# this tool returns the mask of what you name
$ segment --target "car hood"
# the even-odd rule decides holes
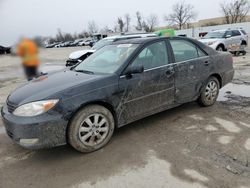
[[[90,50],[86,50],[76,51],[74,52],[69,55],[69,59],[77,59],[84,55],[88,53],[92,53],[91,54],[95,52],[95,50],[94,50],[88,49]]]
[[[22,86],[18,88],[10,94],[8,98],[8,102],[9,102],[16,105],[21,105],[30,102],[48,99],[49,97],[54,96],[58,93],[62,92],[66,90],[70,90],[76,86],[82,85],[80,86],[86,85],[95,81],[99,79],[102,79],[108,76],[102,75],[92,75],[83,73],[79,73],[74,71],[68,70],[63,70],[65,71],[55,72],[47,75],[41,76],[38,78],[33,80]],[[62,96],[66,98],[71,96],[67,96],[63,95],[65,96]],[[81,92],[79,91],[75,90],[77,91],[75,92]],[[73,94],[72,91],[71,94]]]

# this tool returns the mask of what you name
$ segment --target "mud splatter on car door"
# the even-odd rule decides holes
[[[138,74],[134,74],[129,77],[125,75],[121,77],[119,81],[119,85],[120,89],[125,91],[125,95],[123,95],[123,104],[125,110],[123,115],[127,117],[127,119],[134,119],[141,115],[146,114],[163,107],[173,104],[174,100],[174,70],[172,66],[169,62],[166,45],[164,41],[161,41],[150,45],[144,48],[130,66],[139,65],[144,67],[144,72]]]

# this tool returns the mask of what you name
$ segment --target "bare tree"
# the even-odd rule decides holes
[[[70,41],[74,40],[74,38],[72,34],[70,33],[65,33],[64,36],[64,40],[66,41]]]
[[[151,14],[147,19],[142,22],[142,26],[145,31],[148,32],[153,32],[155,28],[158,24],[158,19],[157,15],[153,14]]]
[[[88,38],[90,35],[90,33],[85,30],[82,31],[82,32],[78,34],[78,38]]]
[[[164,19],[171,25],[178,25],[178,28],[181,29],[188,23],[196,17],[196,11],[195,13],[193,5],[185,3],[185,1],[181,1],[173,5],[173,12],[165,17]]]
[[[109,33],[112,33],[114,31],[111,29],[107,26],[103,27],[100,31],[102,33],[107,33],[105,34]]]
[[[224,19],[225,23],[230,24],[231,22],[230,17],[230,13],[228,5],[221,4],[221,6],[220,4],[221,10],[224,15]]]
[[[220,4],[221,10],[224,15],[225,22],[228,24],[237,23],[243,22],[245,19],[250,10],[250,4],[249,0],[235,0],[228,2],[229,1]]]
[[[92,21],[88,22],[88,30],[91,35],[98,32],[99,29],[98,28],[97,23],[96,25],[95,21]]]
[[[35,36],[34,38],[33,36],[33,40],[39,47],[43,47],[47,38],[45,37],[39,36]]]
[[[143,21],[142,20],[142,16],[140,12],[138,11],[136,12],[137,26],[135,28],[137,29],[135,30],[142,31],[143,27],[142,23]]]
[[[123,32],[124,31],[124,27],[125,25],[123,20],[120,16],[118,19],[118,20],[117,24],[118,22],[120,32]]]
[[[65,41],[63,34],[61,30],[62,29],[58,29],[55,39],[55,40],[59,42],[60,41]]]
[[[117,23],[115,23],[113,27],[113,30],[116,34],[119,30],[119,27]]]
[[[131,19],[130,15],[129,14],[125,14],[125,24],[126,28],[125,26],[125,32],[128,32],[129,30]]]

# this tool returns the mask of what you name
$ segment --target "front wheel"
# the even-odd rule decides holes
[[[220,51],[220,52],[224,51],[224,50],[223,46],[219,45],[216,49],[216,51]]]
[[[114,119],[112,114],[109,110],[102,106],[98,105],[91,105],[84,108],[77,113],[73,118],[69,126],[68,131],[68,141],[71,146],[80,152],[87,153],[95,151],[101,148],[107,144],[112,136],[114,131],[115,124]]]
[[[212,106],[216,101],[218,97],[219,93],[220,86],[219,83],[218,79],[215,77],[210,77],[205,85],[202,89],[201,94],[198,100],[198,103],[202,106],[206,107],[208,106]]]

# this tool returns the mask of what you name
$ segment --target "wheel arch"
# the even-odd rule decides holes
[[[241,45],[246,45],[247,47],[247,41],[246,40],[242,40]]]
[[[72,120],[75,115],[76,114],[81,110],[87,106],[92,105],[99,105],[104,107],[109,110],[112,114],[114,118],[115,123],[115,127],[117,127],[118,122],[117,115],[114,109],[113,105],[106,101],[98,100],[94,101],[92,101],[85,103],[81,105],[71,114],[69,118],[68,125],[70,124]]]
[[[218,79],[220,85],[219,85],[221,89],[222,85],[222,78],[220,74],[216,73],[213,74],[211,74],[210,77],[214,77]]]
[[[227,50],[225,46],[225,44],[221,43],[219,43],[216,48],[217,51],[218,47],[222,47],[225,52]]]

